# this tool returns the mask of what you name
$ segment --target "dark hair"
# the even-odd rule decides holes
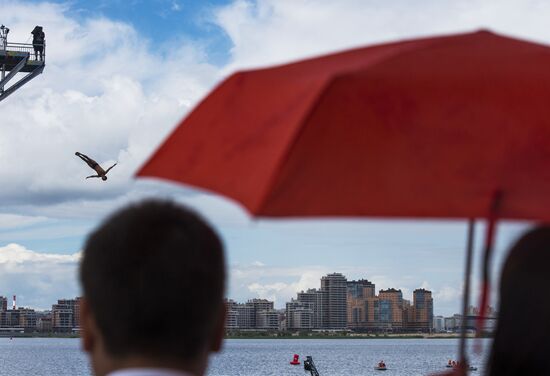
[[[80,276],[84,294],[104,340],[106,349],[111,356],[120,358],[130,355],[143,355],[161,358],[172,358],[192,360],[208,343],[223,309],[223,298],[225,283],[225,265],[223,247],[217,235],[208,224],[195,213],[169,201],[150,200],[127,207],[115,213],[90,235],[86,243],[80,269]]]
[[[489,361],[489,375],[540,375],[548,373],[547,357],[550,352],[550,301],[547,294],[547,290],[550,285],[550,274],[548,270],[550,266],[550,227],[539,227],[523,235],[510,251],[503,268],[500,285],[500,303],[497,328]]]

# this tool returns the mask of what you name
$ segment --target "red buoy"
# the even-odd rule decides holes
[[[298,354],[294,354],[293,359],[290,363],[292,365],[300,365],[299,356]]]

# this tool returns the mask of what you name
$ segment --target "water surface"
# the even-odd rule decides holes
[[[381,374],[386,376],[427,375],[444,371],[447,360],[456,358],[458,343],[457,339],[261,339],[232,339],[226,341],[223,351],[213,357],[208,372],[208,376],[283,376],[288,375],[305,376],[303,366],[293,366],[289,364],[293,354],[299,354],[301,358],[312,355],[321,376],[343,376],[376,375]],[[80,349],[80,339],[54,338],[0,338],[0,376],[90,376],[91,372],[86,354]],[[483,356],[471,354],[472,364],[479,368],[473,375],[483,375]],[[374,367],[379,360],[384,360],[389,369],[385,372],[375,371]],[[485,350],[490,344],[490,340],[483,340]]]
[[[245,376],[260,375],[304,375],[303,366],[293,366],[289,364],[293,354],[299,354],[301,358],[311,354],[321,376],[378,375],[394,376],[409,375],[428,375],[446,370],[445,365],[449,359],[455,359],[458,351],[458,339],[452,339],[281,339],[269,340],[234,339],[226,341],[224,351],[212,359],[208,375],[212,376],[233,375]],[[471,364],[479,368],[472,375],[483,375],[484,361],[483,355],[477,355],[470,351]],[[388,368],[385,372],[375,371],[374,367],[380,360],[384,360]],[[490,340],[482,340],[484,350],[490,345]]]

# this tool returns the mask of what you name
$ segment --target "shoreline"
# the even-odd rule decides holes
[[[0,334],[0,339],[21,338],[80,338],[80,334],[75,334],[53,333],[21,333],[5,334]]]
[[[310,339],[314,340],[323,339],[370,339],[374,340],[379,339],[458,339],[461,337],[459,333],[453,334],[390,334],[386,335],[364,334],[360,334],[340,335],[336,334],[332,335],[328,334],[316,334],[294,335],[276,335],[267,333],[263,334],[257,333],[251,333],[241,334],[243,333],[235,335],[233,334],[226,335],[224,339],[275,339],[273,340],[282,339]],[[476,338],[474,334],[469,334],[466,338]],[[493,338],[489,335],[484,335],[479,338]]]
[[[313,340],[326,339],[360,339],[364,340],[405,339],[459,339],[461,334],[451,334],[447,333],[443,334],[387,334],[383,335],[355,333],[346,335],[336,334],[321,334],[315,333],[295,335],[290,334],[251,332],[250,333],[226,334],[223,339],[270,339],[274,340],[283,339],[309,339]],[[11,335],[0,334],[0,339],[5,338],[80,338],[80,334],[48,333],[14,333]],[[479,338],[493,338],[489,335],[484,335]],[[469,334],[466,338],[475,338],[475,335]]]

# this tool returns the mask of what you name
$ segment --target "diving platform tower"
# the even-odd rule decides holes
[[[1,24],[0,29],[0,102],[34,78],[43,72],[45,65],[45,40],[42,44],[8,43],[7,38],[10,29]],[[15,77],[17,73],[28,73],[7,87],[6,85]]]

